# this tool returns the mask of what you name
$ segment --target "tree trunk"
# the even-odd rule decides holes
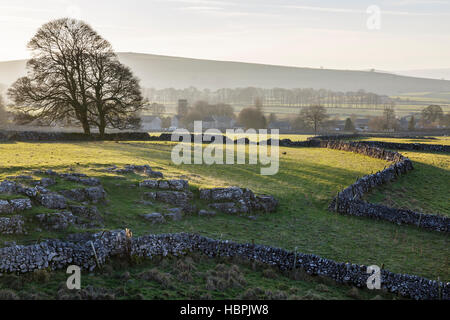
[[[83,120],[82,123],[83,130],[86,135],[91,135],[90,127],[88,122],[87,120]]]
[[[99,129],[100,137],[103,138],[105,134],[105,126],[99,126]]]
[[[81,112],[77,114],[77,117],[81,124],[85,135],[91,135],[90,127],[89,122],[87,118],[87,115],[83,114]]]
[[[99,120],[100,122],[98,126],[99,131],[101,139],[102,138],[103,138],[105,134],[106,125],[105,116],[103,115],[99,115],[100,119]]]

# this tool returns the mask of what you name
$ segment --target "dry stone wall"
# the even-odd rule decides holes
[[[372,143],[362,142],[348,142],[341,140],[358,137],[358,135],[343,135],[339,136],[326,136],[316,137],[306,141],[294,142],[288,139],[280,140],[280,146],[293,147],[319,147],[352,152],[375,158],[392,162],[392,164],[387,168],[374,174],[367,175],[359,179],[354,183],[343,190],[333,199],[329,206],[329,210],[342,214],[367,217],[381,220],[385,220],[399,224],[408,224],[413,225],[430,230],[447,233],[450,232],[450,218],[438,215],[426,214],[419,213],[408,210],[387,207],[382,205],[373,204],[362,201],[363,197],[374,188],[395,180],[400,176],[405,174],[414,169],[412,161],[398,152],[388,150],[384,150],[385,144],[376,142]],[[442,152],[444,146],[439,145],[436,149],[432,146],[425,151],[433,151]],[[389,145],[390,149],[399,149]]]
[[[393,208],[378,204],[373,204],[357,199],[353,200],[341,196],[338,198],[334,198],[330,205],[329,209],[336,212],[356,216],[361,216],[381,220],[386,220],[400,225],[403,224],[414,225],[418,227],[440,232],[446,233],[450,232],[450,219],[443,216],[419,213],[409,210]]]
[[[98,134],[87,135],[82,133],[47,132],[39,131],[0,131],[0,141],[100,141],[150,141],[150,134],[143,132],[125,132],[106,134],[102,137]]]
[[[105,134],[102,138],[97,134],[86,135],[81,133],[48,132],[30,131],[0,131],[0,141],[171,141],[172,137],[172,133],[163,133],[158,136],[152,136],[144,132],[124,132]],[[362,143],[382,148],[400,150],[424,151],[429,152],[450,152],[450,146],[434,144],[406,143],[395,143],[372,141],[363,141]],[[280,146],[283,142],[283,146],[297,146],[308,147],[316,146],[318,140],[346,140],[364,137],[371,137],[367,135],[351,134],[345,134],[341,135],[337,135],[319,136],[311,138],[307,141],[292,142],[287,139],[280,141]],[[225,136],[221,136],[224,142],[230,140]],[[244,141],[247,145],[250,143],[249,139],[245,138]],[[192,141],[194,141],[195,135],[191,134]],[[372,137],[390,137],[391,136],[377,136]],[[211,141],[215,141],[213,136]],[[238,139],[233,142],[236,143]]]
[[[385,220],[399,224],[409,224],[430,230],[447,233],[450,232],[449,226],[450,222],[450,218],[437,215],[424,214],[402,209],[391,208],[381,205],[372,204],[362,201],[363,196],[376,187],[395,180],[400,176],[414,169],[411,160],[397,152],[386,150],[363,143],[359,142],[346,142],[338,140],[331,140],[329,141],[320,141],[320,146],[333,149],[349,151],[358,153],[375,158],[382,159],[393,162],[393,164],[383,170],[371,175],[367,175],[359,179],[353,184],[341,191],[333,200],[330,204],[329,209],[338,213],[359,216],[363,216],[371,218]]]
[[[134,238],[127,236],[127,231],[113,231],[99,234],[74,236],[72,241],[52,240],[29,246],[13,246],[0,249],[0,273],[25,273],[48,268],[52,270],[62,269],[70,265],[77,265],[87,270],[93,270],[97,267],[97,263],[104,264],[110,257],[129,255],[150,258],[157,256],[166,256],[171,255],[180,256],[195,251],[211,257],[237,257],[250,260],[254,260],[283,270],[302,269],[311,275],[316,275],[329,278],[339,283],[352,285],[358,287],[366,287],[368,277],[367,266],[347,263],[341,263],[310,254],[304,254],[268,246],[245,243],[241,244],[225,240],[217,240],[194,234],[170,234],[150,235]],[[381,270],[381,288],[390,292],[414,299],[450,299],[450,284],[427,279],[412,275],[392,273],[386,270]]]
[[[435,152],[450,153],[450,145],[429,144],[413,143],[398,143],[394,142],[372,141],[360,141],[360,143],[365,144],[369,146],[388,149],[397,150],[420,151],[431,152]],[[393,138],[390,136],[375,136],[352,134],[347,135],[337,135],[319,136],[308,139],[313,140],[320,140],[324,141],[337,140],[350,140],[359,138],[364,137],[382,137]],[[418,138],[420,137],[402,137],[405,138]]]

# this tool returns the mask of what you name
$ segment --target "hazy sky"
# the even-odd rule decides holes
[[[42,24],[49,20],[67,16],[79,18],[89,23],[102,35],[111,42],[116,51],[148,53],[198,58],[251,62],[284,65],[346,69],[362,69],[397,70],[431,68],[450,68],[450,0],[344,0],[338,1],[320,0],[155,0],[0,0],[0,61],[27,58],[26,44]],[[381,9],[380,19],[373,13],[367,13],[367,9],[374,5]]]

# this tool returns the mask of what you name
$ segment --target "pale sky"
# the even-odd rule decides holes
[[[207,59],[250,62],[318,68],[355,69],[401,70],[435,68],[450,68],[450,0],[343,0],[339,1],[319,0],[128,0],[0,0],[0,61],[21,59],[29,57],[26,44],[42,24],[50,20],[63,17],[79,18],[90,24],[120,52],[135,52]],[[366,10],[374,4],[381,10],[380,19]]]

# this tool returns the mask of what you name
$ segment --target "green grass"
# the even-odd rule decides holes
[[[82,272],[81,276],[82,294],[89,292],[89,299],[116,299],[121,300],[134,299],[252,299],[300,299],[304,300],[345,299],[397,299],[398,297],[383,291],[360,289],[345,285],[339,285],[328,279],[312,277],[301,271],[293,272],[281,272],[261,264],[233,259],[217,258],[213,259],[199,254],[191,254],[185,257],[168,257],[136,262],[132,264],[126,261],[113,260],[95,273]],[[5,294],[5,290],[12,291],[19,299],[76,299],[79,291],[70,291],[65,288],[68,275],[64,271],[50,272],[44,270],[23,276],[9,275],[0,278],[0,301]]]
[[[415,170],[401,177],[396,181],[378,188],[368,196],[368,201],[382,203],[392,207],[405,208],[415,211],[434,214],[440,214],[450,216],[450,201],[449,192],[450,170],[450,155],[440,154],[401,151],[402,153],[413,161]]]
[[[135,235],[171,232],[196,232],[207,236],[243,242],[253,242],[293,250],[296,246],[300,252],[313,254],[343,262],[384,265],[386,269],[394,272],[414,274],[434,279],[450,280],[448,261],[450,250],[447,236],[422,230],[412,226],[398,226],[388,222],[333,214],[326,209],[332,197],[359,177],[383,169],[387,162],[348,152],[315,148],[280,148],[280,172],[274,176],[260,176],[259,166],[241,165],[189,165],[175,166],[170,159],[172,143],[160,142],[86,142],[82,143],[0,143],[0,178],[30,170],[45,168],[64,171],[70,168],[101,179],[108,194],[109,203],[98,207],[105,217],[106,228],[111,229],[129,227]],[[178,222],[172,222],[162,225],[152,225],[140,218],[140,214],[164,210],[164,205],[149,207],[135,204],[144,191],[128,187],[144,178],[136,175],[126,176],[125,180],[99,170],[111,164],[121,166],[127,164],[149,164],[156,170],[162,171],[167,178],[188,178],[194,189],[203,186],[228,186],[235,185],[249,188],[258,193],[273,194],[281,203],[276,213],[262,215],[255,222],[242,217],[221,214],[211,219],[189,216]],[[425,164],[428,186],[441,185],[441,195],[448,189],[448,182],[443,184],[442,173],[444,169],[430,164]],[[2,236],[2,240],[33,243],[40,237],[63,237],[62,233],[39,233],[31,229],[29,235],[23,237],[13,236]],[[418,193],[425,184],[419,177],[412,181]],[[448,163],[448,156],[442,155],[441,161]],[[418,164],[415,172],[420,173],[423,168]],[[427,207],[429,199],[419,199]],[[440,200],[431,200],[437,206]]]

